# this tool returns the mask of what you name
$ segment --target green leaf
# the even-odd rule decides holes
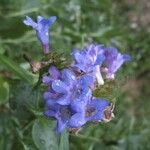
[[[21,3],[22,3],[21,6],[21,10],[25,10],[34,8],[38,8],[42,5],[41,4],[40,0],[32,0],[27,3],[26,0],[22,0]]]
[[[61,134],[60,139],[59,146],[59,150],[69,150],[69,141],[68,140],[69,136],[67,130],[66,130]]]
[[[30,84],[34,84],[37,79],[31,74],[30,73],[19,66],[13,61],[9,58],[1,54],[0,55],[0,62],[4,65],[8,67],[8,69],[12,70],[15,74],[17,76],[26,81]]]
[[[0,77],[0,104],[7,102],[9,97],[9,84],[4,80],[2,79],[4,78]]]
[[[33,140],[36,146],[39,150],[58,150],[58,140],[57,136],[55,132],[55,123],[54,121],[43,118],[40,118],[35,121],[33,126],[32,133]]]
[[[1,44],[0,46],[0,54],[3,54],[5,50],[1,47]]]
[[[35,115],[31,110],[32,109],[34,111],[38,111],[40,103],[42,103],[42,95],[43,93],[39,90],[41,89],[32,89],[34,88],[30,85],[19,80],[14,80],[10,82],[10,95],[9,104],[11,108],[12,109],[16,112],[16,116],[21,119],[25,119],[27,120]]]

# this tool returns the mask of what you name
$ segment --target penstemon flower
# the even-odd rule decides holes
[[[81,73],[82,72],[86,74],[88,74],[92,76],[96,81],[97,79],[97,81],[99,85],[103,85],[104,83],[101,73],[100,69],[102,64],[105,59],[105,57],[103,53],[103,45],[89,44],[91,45],[89,45],[82,50],[81,51],[74,49],[76,50],[73,50],[72,54],[74,61],[71,65],[76,71]]]
[[[67,125],[72,113],[69,107],[70,106],[66,106],[62,105],[64,106],[58,104],[54,102],[54,103],[49,104],[51,105],[46,105],[46,111],[44,113],[46,117],[48,117],[53,118],[57,120],[57,125],[56,129],[57,133],[59,133],[63,131],[67,126]]]
[[[72,102],[74,103],[70,105],[75,113],[71,118],[69,121],[69,127],[74,128],[79,128],[83,126],[86,122],[90,121],[94,121],[101,122],[105,120],[106,119],[105,117],[105,113],[104,113],[107,108],[110,107],[110,103],[106,100],[102,99],[99,99],[92,97],[91,98],[83,100],[84,99],[77,99],[79,100]]]
[[[36,30],[36,33],[37,37],[41,43],[44,50],[45,55],[46,54],[49,53],[49,33],[48,31],[50,26],[55,22],[56,18],[55,16],[49,17],[51,18],[46,19],[41,16],[38,16],[37,19],[37,23],[33,21],[30,17],[26,16],[26,17],[23,22],[25,25],[30,26],[35,30]]]
[[[118,70],[123,64],[124,63],[127,61],[130,61],[131,60],[131,56],[130,56],[127,54],[123,54],[119,53],[117,49],[116,48],[112,48],[113,47],[109,48],[106,48],[105,53],[104,51],[105,55],[106,60],[105,58],[106,69],[105,67],[106,77],[108,79],[113,79],[115,78],[115,74]]]

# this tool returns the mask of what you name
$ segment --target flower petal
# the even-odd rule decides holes
[[[86,122],[84,115],[85,114],[79,113],[77,113],[73,115],[70,119],[68,124],[69,128],[78,128],[84,125]]]
[[[104,81],[100,71],[100,66],[98,65],[96,66],[95,66],[93,70],[93,74],[96,78],[98,83],[98,85],[104,85]]]
[[[52,89],[56,92],[60,93],[64,93],[65,94],[66,93],[68,88],[65,83],[60,80],[56,80],[52,82]]]
[[[71,100],[68,94],[66,94],[57,99],[57,103],[61,105],[69,105]]]
[[[60,117],[57,121],[57,128],[56,129],[57,133],[59,133],[64,132],[62,131],[66,128],[67,122],[66,120],[65,122],[61,120],[61,119]]]
[[[53,81],[52,78],[51,78],[48,76],[43,76],[42,81],[43,83],[47,85],[51,83]]]
[[[117,49],[115,48],[111,48],[113,47],[109,48],[108,48],[105,53],[106,61],[106,66],[108,69],[106,76],[107,79],[114,79],[115,75],[115,74],[118,70],[123,64],[124,62],[132,60],[131,59],[131,57],[129,55],[125,54],[123,54],[119,53]]]
[[[104,62],[105,58],[106,57],[102,54],[99,54],[97,57],[97,58],[94,65],[100,65]]]
[[[60,71],[54,66],[51,66],[49,69],[49,73],[52,78],[55,79],[59,79],[61,75]]]
[[[76,63],[83,63],[84,60],[84,56],[78,51],[80,50],[74,49],[73,50],[72,55]]]
[[[35,30],[37,27],[37,23],[36,23],[29,17],[27,15],[23,21],[24,24],[28,26],[32,26]]]
[[[37,22],[38,24],[41,20],[45,19],[41,16],[37,16]]]
[[[52,16],[48,19],[49,21],[49,25],[53,24],[56,20],[58,18],[56,16]]]
[[[80,81],[84,88],[85,87],[90,87],[94,85],[95,78],[91,75],[84,75],[80,77]]]
[[[93,115],[87,118],[89,122],[90,121],[102,121],[104,118],[104,110],[110,105],[108,101],[104,99],[93,99],[89,104],[87,108],[89,108],[86,110],[93,108],[91,109],[95,109],[95,112],[91,114]]]
[[[62,72],[62,78],[63,80],[67,85],[74,84],[75,81],[76,83],[76,77],[74,73],[68,69],[64,69]]]

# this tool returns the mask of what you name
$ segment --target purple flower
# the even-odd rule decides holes
[[[110,121],[113,115],[112,110],[108,101],[104,99],[99,99],[92,97],[91,85],[92,86],[94,81],[91,75],[86,75],[76,76],[76,74],[70,70],[68,69],[64,69],[60,72],[58,71],[56,67],[53,66],[49,68],[49,75],[43,77],[43,83],[47,85],[48,86],[48,90],[44,93],[45,107],[45,116],[55,118],[57,121],[57,125],[56,129],[58,133],[62,132],[66,127],[70,129],[75,128],[79,128],[81,127],[89,121],[98,121],[96,122],[106,121],[104,122]]]
[[[44,114],[47,117],[53,118],[57,120],[57,124],[56,131],[59,133],[63,131],[66,127],[69,128],[79,128],[81,127],[89,121],[98,121],[96,122],[106,121],[106,122],[111,120],[113,115],[113,113],[109,103],[107,100],[101,99],[92,98],[91,96],[88,96],[83,98],[81,97],[77,99],[72,101],[70,105],[61,105],[57,103],[54,101],[49,102],[48,100],[46,103],[46,110]],[[107,116],[106,114],[107,111]]]
[[[131,57],[129,55],[125,54],[123,54],[119,53],[117,49],[115,48],[107,48],[105,51],[105,56],[106,60],[105,58],[106,69],[105,67],[106,77],[108,79],[114,79],[115,75],[115,74],[120,67],[121,67],[124,62],[132,60],[131,59]]]
[[[54,77],[46,82],[46,85],[48,85],[49,89],[48,91],[44,93],[44,95],[46,110],[44,114],[48,117],[52,117],[56,119],[57,121],[57,131],[58,133],[64,131],[62,130],[66,127],[70,128],[68,124],[68,123],[70,119],[74,113],[73,109],[71,109],[71,107],[70,103],[78,101],[80,99],[87,101],[88,101],[88,99],[92,97],[90,88],[89,87],[92,83],[91,77],[87,76],[84,76],[80,78],[82,79],[77,79],[77,78],[73,72],[67,69],[62,70],[61,75],[61,77],[59,73],[59,79],[54,79]],[[54,75],[54,71],[53,73],[51,72],[52,75]],[[48,69],[51,70],[52,70],[52,68]],[[55,69],[53,68],[55,70],[56,72],[56,67]]]
[[[62,105],[69,105],[71,101],[72,101],[79,98],[79,97],[83,98],[87,96],[87,95],[91,95],[91,92],[90,87],[93,83],[92,77],[90,76],[82,76],[82,77],[78,79],[74,73],[68,69],[64,69],[63,71],[62,69],[61,75],[59,79],[54,79],[52,82],[52,79],[48,77],[49,78],[45,80],[45,78],[44,77],[44,81],[50,83],[48,87],[49,87],[48,91],[44,93],[44,97],[45,101],[49,101],[49,103],[53,102],[54,101],[59,104]]]
[[[37,37],[41,43],[43,47],[44,51],[45,54],[49,53],[49,33],[48,31],[50,26],[55,22],[56,18],[56,16],[51,16],[50,18],[46,19],[41,16],[38,16],[37,19],[37,23],[33,21],[30,17],[26,16],[26,17],[23,22],[24,22],[25,25],[30,26],[37,31],[36,32]]]
[[[80,51],[76,49],[73,50],[72,54],[74,61],[72,65],[71,65],[74,69],[75,70],[80,73],[82,73],[83,71],[83,73],[91,75],[94,79],[98,79],[97,80],[100,85],[103,85],[104,83],[100,70],[100,68],[105,58],[104,54],[102,53],[104,52],[103,45],[99,45],[91,44],[89,45],[81,51]]]
[[[52,81],[59,79],[61,77],[61,73],[60,72],[55,66],[51,66],[48,71],[49,75],[44,75],[42,79],[43,83],[48,86],[49,85],[51,85]]]
[[[87,100],[88,99],[84,100],[80,99],[79,100],[74,102],[73,104],[72,102],[71,108],[73,109],[74,113],[74,115],[70,118],[69,123],[69,127],[72,128],[79,128],[85,124],[86,122],[91,121],[95,121],[99,122],[104,121],[106,120],[105,111],[107,111],[110,106],[110,104],[107,100],[103,99],[90,98]],[[110,115],[113,116],[112,111]]]
[[[71,115],[71,111],[69,107],[70,106],[63,106],[56,103],[50,103],[52,104],[48,105],[47,106],[46,110],[47,109],[44,114],[45,114],[46,117],[51,117],[56,119],[57,121],[57,125],[56,129],[57,133],[60,133],[61,132],[67,127],[69,119],[70,119]]]
[[[100,122],[106,119],[104,118],[106,117],[104,112],[105,112],[110,105],[111,104],[107,101],[108,100],[95,98],[93,97],[89,104],[87,106],[86,113],[86,117],[88,121],[96,121]]]

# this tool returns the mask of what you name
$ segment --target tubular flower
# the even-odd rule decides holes
[[[73,50],[72,54],[74,61],[71,66],[75,69],[74,70],[80,73],[82,73],[83,71],[83,73],[91,75],[94,79],[98,79],[97,80],[99,84],[99,85],[103,85],[104,83],[100,70],[102,64],[105,59],[105,57],[103,53],[104,49],[103,51],[103,45],[89,44],[91,45],[89,45],[81,51],[77,50],[78,49]]]
[[[71,109],[70,111],[69,106],[63,106],[56,103],[50,103],[52,104],[48,105],[47,106],[45,113],[44,113],[46,117],[51,117],[56,119],[57,121],[57,125],[56,130],[59,134],[61,132],[67,127],[69,119],[70,119],[71,115]]]
[[[45,55],[46,54],[49,53],[49,33],[48,31],[50,26],[55,22],[56,18],[56,16],[51,16],[50,18],[46,19],[41,16],[38,16],[37,19],[37,23],[33,21],[30,17],[26,16],[26,17],[23,22],[25,25],[30,26],[35,30],[36,30],[36,33],[37,37],[41,43],[44,50]]]
[[[105,111],[110,107],[110,103],[106,100],[104,99],[100,99],[92,98],[91,96],[91,98],[87,100],[88,99],[84,100],[80,99],[79,100],[74,102],[71,106],[74,112],[74,115],[70,118],[69,123],[69,127],[74,128],[79,128],[83,126],[86,122],[90,121],[94,121],[101,122],[106,120]],[[113,116],[113,114],[111,111],[110,115]],[[110,118],[109,122],[111,120]]]
[[[105,55],[106,60],[105,58],[106,69],[105,67],[106,77],[108,79],[113,79],[115,78],[115,74],[119,68],[123,65],[124,62],[132,60],[130,59],[132,58],[128,55],[127,54],[123,54],[119,53],[117,49],[115,48],[107,48],[104,53]]]

